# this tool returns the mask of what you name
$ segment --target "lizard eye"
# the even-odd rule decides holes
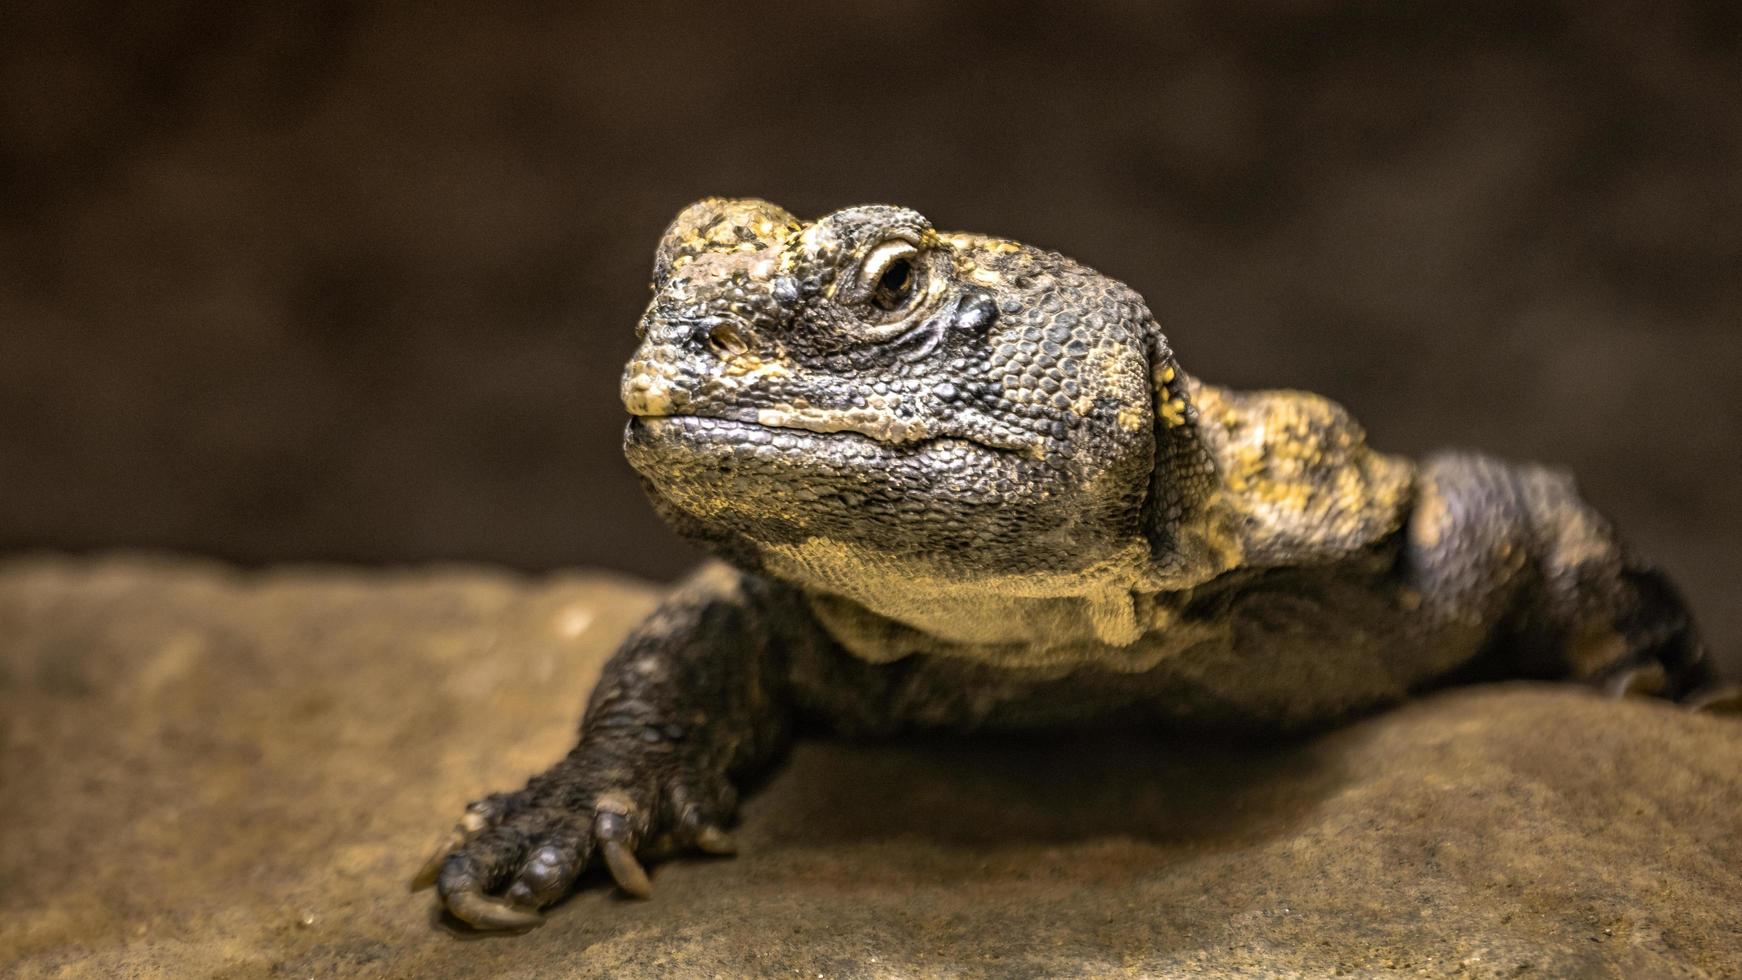
[[[878,245],[867,256],[861,270],[860,281],[871,284],[869,298],[871,303],[885,312],[896,312],[906,307],[918,291],[920,272],[917,262],[918,250],[913,244],[902,240],[891,240]]]
[[[892,309],[904,303],[911,294],[913,282],[912,263],[905,259],[901,259],[890,264],[879,279],[874,295],[880,306],[886,309]]]

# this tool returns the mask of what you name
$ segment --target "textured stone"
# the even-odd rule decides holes
[[[1217,975],[1725,976],[1742,961],[1742,725],[1651,703],[1611,703],[1574,690],[1522,685],[1448,693],[1302,743],[1266,744],[1128,734],[806,745],[745,807],[740,857],[659,866],[651,902],[624,901],[596,885],[553,910],[545,926],[520,936],[478,938],[435,918],[430,895],[408,893],[404,881],[470,798],[533,773],[565,751],[587,686],[615,641],[654,601],[652,589],[610,576],[578,574],[532,580],[466,567],[384,572],[312,567],[243,574],[203,563],[125,557],[12,559],[0,572],[0,975],[146,976]]]

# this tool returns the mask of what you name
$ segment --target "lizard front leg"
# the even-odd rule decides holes
[[[1510,465],[1476,454],[1440,454],[1424,465],[1402,565],[1421,598],[1420,614],[1443,629],[1482,632],[1498,622],[1501,641],[1485,644],[1485,654],[1463,668],[1472,679],[1501,676],[1564,678],[1597,686],[1616,694],[1648,694],[1727,712],[1739,707],[1738,688],[1723,684],[1682,599],[1663,574],[1637,558],[1619,541],[1610,523],[1581,499],[1569,477],[1543,467]]]
[[[542,921],[537,910],[561,898],[597,855],[625,893],[649,896],[651,885],[638,858],[689,848],[719,854],[732,850],[724,829],[737,805],[736,783],[770,763],[785,745],[791,724],[781,664],[793,642],[804,642],[811,629],[798,604],[766,583],[714,566],[694,576],[636,630],[604,667],[582,720],[579,742],[565,758],[517,791],[494,794],[471,804],[451,836],[421,870],[413,887],[435,886],[448,911],[479,928],[524,928]]]

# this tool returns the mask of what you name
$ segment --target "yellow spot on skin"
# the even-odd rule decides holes
[[[1160,381],[1163,385],[1170,384],[1174,381],[1176,374],[1175,368],[1172,365],[1165,367],[1160,376]]]
[[[643,376],[636,379],[625,393],[624,398],[626,408],[631,414],[641,416],[661,416],[670,414],[672,403],[669,392],[669,386],[661,379]]]
[[[1447,507],[1443,497],[1425,480],[1409,527],[1412,542],[1423,548],[1431,550],[1439,545],[1447,522]]]
[[[669,413],[672,403],[666,390],[662,387],[658,389],[651,390],[646,393],[645,403],[649,414],[656,414],[663,415]]]
[[[1159,413],[1165,425],[1169,428],[1179,427],[1185,423],[1185,401],[1178,397],[1169,399],[1161,404]]]
[[[851,409],[843,411],[813,409],[803,403],[758,410],[757,423],[767,426],[800,429],[823,433],[849,431],[861,433],[883,441],[901,443],[927,438],[932,433],[922,420],[904,421],[893,419],[886,414],[868,409]]]
[[[1336,404],[1318,396],[1290,391],[1235,393],[1183,379],[1197,406],[1201,429],[1218,458],[1229,505],[1245,520],[1242,536],[1248,557],[1309,547],[1328,552],[1334,548],[1356,548],[1400,526],[1413,495],[1414,464],[1367,449],[1362,431]],[[1415,513],[1409,530],[1413,540],[1439,534],[1444,517],[1436,519],[1432,502],[1423,502],[1426,510]]]
[[[1116,416],[1116,422],[1123,429],[1130,432],[1135,432],[1140,430],[1143,424],[1145,414],[1143,410],[1134,406],[1127,406],[1119,410]]]
[[[999,274],[993,270],[977,267],[970,274],[970,278],[977,282],[987,285],[998,285],[1002,280]]]
[[[748,379],[784,376],[790,373],[790,369],[786,362],[778,358],[764,358],[752,353],[746,353],[730,358],[721,372],[728,377]]]

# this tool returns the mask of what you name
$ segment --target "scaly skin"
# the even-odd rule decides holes
[[[724,853],[738,785],[771,763],[801,720],[838,733],[1029,728],[1094,720],[1296,728],[1327,723],[1445,683],[1503,677],[1557,678],[1703,705],[1735,706],[1735,689],[1719,688],[1688,612],[1665,578],[1627,551],[1562,473],[1468,454],[1438,454],[1418,464],[1367,448],[1362,430],[1339,406],[1307,392],[1229,392],[1187,375],[1139,295],[1058,254],[986,236],[939,233],[918,213],[885,205],[847,209],[807,224],[766,201],[707,199],[681,212],[660,243],[640,345],[625,374],[626,452],[664,518],[723,558],[679,589],[606,665],[570,755],[522,789],[476,802],[420,875],[458,917],[484,929],[529,927],[596,856],[629,894],[650,892],[639,858],[686,848]]]

